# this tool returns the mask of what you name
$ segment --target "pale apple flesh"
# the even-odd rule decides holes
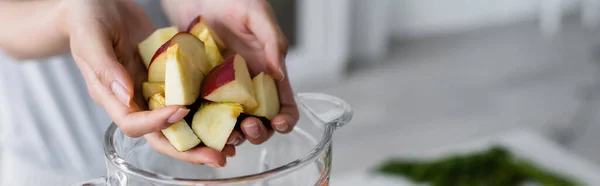
[[[160,83],[144,82],[142,85],[142,94],[144,98],[144,100],[148,101],[150,97],[154,95],[159,93],[163,93],[164,95],[164,83]]]
[[[258,116],[263,116],[269,119],[273,119],[280,111],[280,105],[278,91],[276,84],[274,79],[270,76],[262,72],[258,75],[252,79],[256,96],[256,99],[258,103],[258,107],[248,113]]]
[[[164,83],[165,81],[166,56],[164,52],[160,53],[162,54],[157,55],[157,57],[153,58],[153,60],[150,65],[148,69],[148,82],[160,83]]]
[[[208,38],[205,42],[204,40],[207,58],[210,64],[211,64],[211,68],[212,68],[220,63],[223,59],[223,58],[213,38]]]
[[[186,151],[195,147],[201,143],[201,140],[197,136],[192,129],[185,120],[181,120],[176,122],[169,127],[165,129],[161,130],[162,134],[166,137],[171,144],[177,151],[182,152]],[[161,92],[152,96],[151,96],[148,104],[150,109],[152,110],[160,108],[165,107],[165,99]]]
[[[191,51],[182,49],[178,43],[168,48],[166,53],[167,57],[165,75],[165,89],[166,105],[189,105],[195,102],[200,95],[201,84],[204,77],[203,73],[193,64],[196,61],[195,56]]]
[[[176,44],[180,45],[181,50],[190,55],[190,60],[195,68],[199,69],[203,74],[207,74],[213,67],[209,60],[207,59],[208,57],[205,51],[205,45],[197,38],[189,33],[181,32],[172,37],[171,39],[164,43],[161,47],[157,49],[151,61],[150,66],[148,70],[148,82],[165,82],[166,64],[167,58],[165,54],[168,48]]]
[[[149,36],[144,40],[138,44],[138,50],[142,59],[143,62],[146,68],[149,68],[149,65],[154,54],[157,49],[164,43],[170,39],[176,34],[180,31],[175,27],[165,27],[167,28],[162,28],[158,29],[155,31]]]
[[[235,55],[225,60],[220,64],[213,68],[210,73],[206,76],[202,86],[202,97],[207,100],[215,102],[235,102],[243,105],[245,110],[254,110],[258,105],[255,96],[254,89],[245,60],[239,55]]]
[[[205,19],[204,20],[202,16],[197,16],[189,25],[187,30],[190,34],[191,33],[197,37],[201,40],[206,43],[206,41],[211,37],[219,50],[224,51],[226,48],[226,46],[222,40],[218,37],[214,31],[208,24]]]
[[[207,103],[202,105],[194,115],[192,123],[192,128],[195,133],[207,147],[211,148],[218,151],[222,151],[231,133],[234,129],[238,120],[238,116],[243,112],[243,108],[240,104],[234,103]]]
[[[191,22],[188,28],[188,32],[192,33],[194,35],[204,42],[206,51],[208,57],[208,61],[210,62],[213,67],[219,64],[223,59],[221,52],[221,50],[225,50],[225,46],[223,43],[214,32],[208,25],[204,19],[200,16],[199,16]]]

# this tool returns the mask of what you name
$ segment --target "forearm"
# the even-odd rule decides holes
[[[28,1],[4,1],[0,0],[0,22],[4,24],[0,31],[0,49],[6,54],[14,58],[22,60],[48,57],[60,54],[68,51],[69,45],[68,36],[64,30],[64,11],[60,0]]]

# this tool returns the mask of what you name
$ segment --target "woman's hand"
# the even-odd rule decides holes
[[[185,30],[193,19],[200,15],[205,19],[227,46],[228,51],[225,52],[224,57],[229,56],[234,53],[238,53],[244,57],[248,63],[251,75],[255,75],[262,71],[266,72],[273,76],[277,81],[282,112],[272,119],[272,128],[281,133],[290,133],[298,120],[299,115],[290,84],[286,77],[285,57],[288,50],[288,44],[286,39],[275,20],[273,12],[269,4],[264,0],[163,0],[163,6],[169,17],[181,30]],[[232,133],[227,144],[238,145],[247,139],[254,144],[261,144],[270,138],[273,134],[273,130],[266,128],[259,119],[251,117],[242,121],[242,130],[245,136],[237,132]]]
[[[64,0],[63,4],[65,23],[65,32],[69,37],[71,52],[87,84],[89,92],[92,98],[107,111],[112,119],[128,137],[139,137],[144,136],[156,151],[179,159],[198,164],[206,164],[214,166],[224,166],[227,156],[235,155],[235,148],[230,145],[225,147],[222,153],[206,147],[198,147],[185,152],[179,152],[174,149],[160,131],[168,127],[173,123],[183,118],[190,111],[182,106],[169,106],[151,111],[147,111],[147,107],[141,95],[141,85],[146,79],[147,71],[141,60],[137,51],[137,44],[152,33],[155,29],[141,7],[132,0]]]

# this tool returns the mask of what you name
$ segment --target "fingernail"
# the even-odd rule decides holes
[[[234,145],[238,143],[239,143],[239,136],[236,135],[236,136],[229,141],[228,140],[227,144]]]
[[[247,135],[252,138],[255,139],[259,137],[260,137],[260,131],[258,124],[256,122],[252,121],[251,123],[244,125],[244,128]]]
[[[226,154],[226,157],[234,157],[236,155],[234,154]]]
[[[280,81],[284,81],[285,77],[285,73],[281,65],[280,65],[278,71],[279,69],[279,74],[280,72],[281,77]],[[280,62],[279,64],[284,64],[285,62],[285,56],[280,56]]]
[[[282,119],[283,120],[279,120],[274,123],[275,128],[279,131],[283,131],[287,130],[289,126],[288,125],[286,120]]]
[[[232,144],[235,146],[237,146],[241,144],[242,143],[244,139],[240,136],[238,136],[236,142]]]
[[[236,139],[236,140],[232,145],[236,146],[240,145],[243,141],[244,140],[242,136],[238,136]]]
[[[219,164],[212,163],[211,164],[207,164],[210,166],[214,168],[218,168],[223,167],[218,165]]]
[[[281,76],[281,77],[280,81],[284,81],[285,77],[285,75],[284,71],[280,68],[279,67],[279,72]]]
[[[173,123],[177,122],[181,120],[188,114],[190,110],[188,109],[180,108],[172,115],[168,118],[167,122],[169,123]]]
[[[131,97],[123,85],[116,81],[113,81],[111,85],[111,88],[116,97],[124,104],[128,107],[130,107]]]

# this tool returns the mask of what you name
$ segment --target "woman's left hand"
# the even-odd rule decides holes
[[[253,76],[261,72],[265,72],[276,78],[281,106],[281,112],[272,119],[272,129],[265,127],[260,120],[254,117],[246,118],[242,123],[243,134],[234,131],[229,138],[228,144],[238,145],[247,140],[254,144],[261,144],[270,138],[274,133],[273,129],[281,133],[290,133],[298,121],[299,115],[290,83],[286,77],[287,73],[285,59],[288,49],[288,43],[277,23],[271,5],[265,0],[163,0],[163,6],[171,21],[177,25],[180,30],[186,30],[191,21],[201,14],[228,48],[224,53],[224,58],[238,52],[247,61],[250,72]]]

